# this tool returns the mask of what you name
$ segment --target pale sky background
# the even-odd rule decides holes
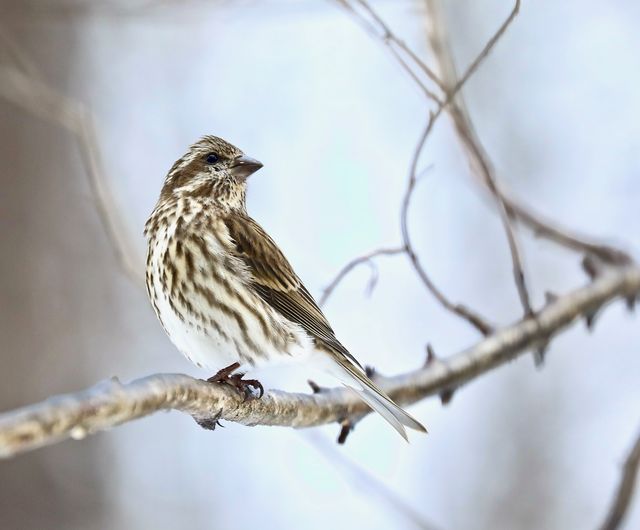
[[[214,433],[201,431],[188,416],[172,412],[137,421],[81,442],[70,442],[0,465],[3,514],[31,529],[54,514],[61,528],[135,529],[366,528],[416,528],[416,524],[341,463],[343,456],[377,479],[425,520],[442,529],[536,528],[595,528],[604,516],[625,456],[640,426],[639,322],[617,303],[602,315],[592,335],[580,323],[552,343],[545,368],[537,371],[528,355],[462,388],[446,408],[433,398],[409,409],[430,428],[428,437],[413,434],[409,446],[373,415],[357,426],[344,447],[332,446],[339,429],[334,425],[303,432],[229,424]],[[128,14],[105,12],[65,15],[7,7],[15,38],[38,34],[38,44],[24,45],[45,74],[61,91],[85,103],[95,115],[103,161],[119,212],[143,268],[143,225],[155,202],[167,169],[203,133],[222,136],[265,164],[249,183],[249,212],[272,234],[312,293],[319,295],[342,265],[356,255],[400,242],[399,213],[410,157],[428,112],[422,96],[386,50],[331,1],[174,2]],[[502,182],[527,204],[573,229],[615,240],[637,256],[640,249],[640,96],[640,4],[631,0],[604,1],[525,1],[518,19],[464,91],[472,118]],[[50,203],[46,212],[30,208],[10,185],[0,235],[6,269],[2,285],[3,336],[9,345],[0,384],[21,392],[0,402],[2,410],[84,387],[116,374],[124,381],[155,372],[181,372],[208,377],[182,358],[164,335],[143,293],[122,276],[93,208],[76,147],[63,132],[1,102],[5,123],[27,121],[42,149],[60,151],[67,168],[52,163],[26,177],[39,148],[28,150],[2,169],[3,180],[16,179]],[[410,217],[412,236],[425,266],[444,292],[504,325],[521,315],[506,242],[497,214],[477,188],[446,118],[427,143],[420,165],[431,166],[415,194]],[[370,270],[363,266],[348,277],[325,307],[339,338],[359,359],[389,374],[420,366],[427,341],[444,357],[478,341],[475,331],[442,310],[415,277],[404,257],[378,259],[379,281],[371,297],[365,295]],[[448,0],[450,30],[459,69],[468,64],[508,13],[511,3],[494,0]],[[577,257],[523,232],[526,269],[536,306],[543,304],[545,291],[564,292],[585,282]],[[373,3],[398,34],[427,59],[424,11],[420,1],[390,0]],[[266,386],[305,391],[308,373],[302,369],[271,370],[258,374]],[[640,527],[640,502],[635,503],[625,528]],[[33,305],[17,321],[16,304],[27,297]],[[61,41],[73,43],[68,58],[54,51]],[[30,362],[10,363],[17,351],[31,352]],[[38,251],[25,269],[8,265]],[[18,134],[2,130],[7,152]],[[22,245],[12,243],[23,233],[29,236]],[[60,79],[60,64],[70,75]]]

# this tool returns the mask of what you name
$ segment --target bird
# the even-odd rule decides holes
[[[145,280],[151,304],[163,328],[176,348],[198,367],[209,370],[221,369],[207,381],[228,383],[258,389],[261,397],[263,389],[258,380],[242,380],[244,373],[238,371],[289,360],[312,363],[335,376],[341,383],[352,389],[407,440],[406,427],[426,433],[425,427],[395,403],[370,379],[357,359],[340,343],[327,319],[282,252],[271,237],[247,212],[246,203],[247,178],[264,166],[219,136],[206,135],[196,142],[170,168],[162,186],[159,198],[145,225],[144,233],[148,243]]]

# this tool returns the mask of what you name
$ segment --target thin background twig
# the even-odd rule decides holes
[[[99,218],[109,240],[117,260],[125,274],[135,283],[143,285],[142,265],[132,258],[136,254],[119,217],[112,194],[108,188],[96,135],[93,116],[84,105],[63,95],[46,83],[35,65],[8,35],[4,29],[0,28],[1,39],[13,51],[14,65],[0,64],[0,96],[28,112],[62,127],[72,133],[77,139],[88,183],[90,187]]]
[[[338,0],[341,6],[373,35],[380,39],[390,48],[405,70],[410,69],[412,79],[427,93],[427,97],[438,104],[437,110],[430,112],[426,126],[418,141],[410,166],[408,182],[401,209],[400,220],[404,251],[421,281],[444,308],[467,321],[484,335],[490,334],[494,328],[484,317],[462,304],[452,302],[435,284],[422,264],[412,244],[408,224],[408,213],[411,200],[417,181],[418,162],[427,140],[443,110],[453,103],[459,92],[485,59],[516,17],[520,4],[518,0],[509,15],[465,71],[462,77],[448,89],[446,85],[424,61],[399,38],[393,32],[380,16],[365,0],[355,1],[373,21],[369,20],[346,0]],[[514,266],[514,273],[522,302],[525,307],[525,314],[530,317],[533,313],[525,284],[518,244],[508,216],[499,196],[495,195],[505,214],[503,220],[507,233]],[[408,57],[439,88],[445,91],[446,97],[444,101],[433,95],[398,53],[394,45]],[[329,295],[352,268],[347,264],[330,283]],[[349,263],[370,261],[377,254],[373,253],[354,259]],[[326,302],[328,297],[326,289],[322,301]]]

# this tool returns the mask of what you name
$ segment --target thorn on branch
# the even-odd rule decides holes
[[[542,368],[544,364],[546,358],[546,354],[548,350],[550,342],[549,339],[539,346],[534,351],[534,363],[536,368]]]
[[[604,268],[604,263],[596,255],[592,254],[586,254],[582,260],[582,268],[592,281],[599,277],[602,273]]]
[[[307,382],[311,389],[314,394],[319,394],[327,391],[328,389],[324,387],[322,387],[312,380],[307,380]]]
[[[433,363],[437,360],[437,357],[431,343],[427,343],[426,348],[427,353],[426,360],[424,366],[428,366]]]
[[[337,443],[341,445],[345,443],[348,436],[354,428],[355,424],[348,420],[343,420],[340,422],[341,428],[337,439]]]
[[[635,306],[638,301],[639,296],[637,293],[636,295],[632,295],[626,298],[625,300],[627,309],[631,312],[633,313],[635,310]]]
[[[597,310],[595,310],[585,314],[585,323],[587,328],[589,332],[593,331],[596,319],[599,313]]]
[[[441,401],[441,404],[444,406],[448,405],[451,401],[453,397],[455,390],[453,389],[446,389],[441,392],[440,392],[439,396]]]
[[[559,299],[558,295],[550,291],[546,291],[545,294],[545,305],[547,306],[553,303]]]

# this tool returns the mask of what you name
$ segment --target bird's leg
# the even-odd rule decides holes
[[[264,389],[261,383],[255,379],[241,379],[246,374],[242,373],[232,373],[240,367],[240,363],[236,362],[221,370],[211,377],[207,379],[208,382],[213,383],[224,383],[234,387],[243,392],[246,396],[250,394],[249,388],[255,388],[259,393],[259,399],[264,395]]]

